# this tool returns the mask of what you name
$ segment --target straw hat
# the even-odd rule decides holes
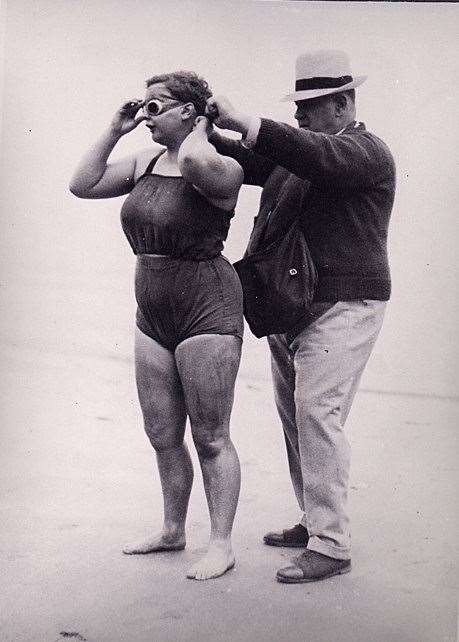
[[[282,101],[297,101],[310,99],[325,95],[348,90],[359,86],[366,80],[367,76],[353,77],[350,68],[350,62],[346,53],[338,50],[321,50],[297,56],[295,68],[296,75],[295,92],[284,97]]]

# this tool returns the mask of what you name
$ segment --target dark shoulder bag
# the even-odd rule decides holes
[[[288,332],[303,318],[312,300],[317,280],[317,273],[298,218],[296,218],[283,236],[273,241],[267,248],[245,256],[234,264],[242,285],[244,297],[244,315],[253,334],[258,338],[269,335]]]

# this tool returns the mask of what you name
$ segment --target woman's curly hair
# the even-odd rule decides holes
[[[160,83],[164,84],[173,96],[184,103],[189,102],[193,103],[198,115],[204,115],[207,99],[212,96],[212,92],[209,87],[208,83],[194,72],[186,71],[179,71],[171,73],[156,75],[146,81],[146,87]]]

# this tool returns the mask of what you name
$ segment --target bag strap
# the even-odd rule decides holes
[[[246,251],[243,256],[265,251],[267,247],[279,241],[288,231],[292,225],[299,217],[299,213],[295,213],[293,216],[289,216],[284,213],[281,217],[277,217],[275,211],[277,205],[282,199],[289,188],[289,179],[291,175],[287,173],[279,187],[277,197],[270,210],[262,215],[260,211],[258,216],[262,218],[252,231]],[[265,237],[269,238],[268,242]]]

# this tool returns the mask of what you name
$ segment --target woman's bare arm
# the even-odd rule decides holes
[[[83,157],[73,175],[69,187],[70,191],[79,198],[107,198],[119,196],[130,192],[133,186],[136,164],[136,156],[130,156],[113,163],[107,163],[110,154],[121,137],[135,128],[145,117],[136,115],[142,105],[142,101],[136,100],[124,104],[116,113],[107,129],[98,140]]]
[[[210,200],[217,201],[228,201],[229,207],[233,207],[236,201],[239,190],[243,180],[243,170],[237,161],[230,157],[222,156],[208,140],[209,122],[206,117],[198,117],[195,128],[182,143],[178,156],[178,164],[183,177],[190,182],[205,196]]]

